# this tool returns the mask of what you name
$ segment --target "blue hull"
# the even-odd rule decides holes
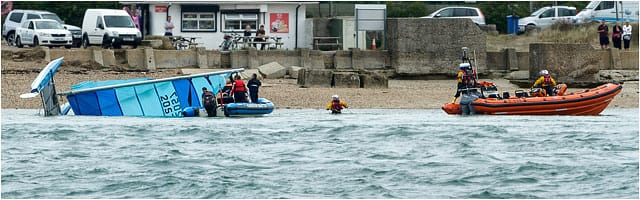
[[[63,58],[59,58],[49,63],[40,73],[31,86],[30,93],[21,94],[21,98],[32,98],[40,94],[42,98],[45,116],[65,114],[72,110],[74,115],[113,116],[171,117],[183,117],[183,111],[187,108],[201,108],[203,87],[216,94],[221,90],[232,73],[243,72],[244,68],[157,79],[140,78],[121,80],[93,81],[87,81],[73,85],[69,91],[57,94],[53,82],[53,77],[62,62]],[[68,103],[61,108],[57,99],[58,95],[66,96]]]
[[[260,115],[269,114],[274,111],[273,110],[275,107],[273,103],[268,100],[263,98],[259,98],[257,103],[232,103],[225,105],[225,110],[227,115],[241,116],[244,115]]]

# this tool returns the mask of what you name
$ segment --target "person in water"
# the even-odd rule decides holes
[[[208,91],[206,87],[203,87],[202,90],[202,104],[207,112],[208,117],[215,117],[216,115],[216,108],[217,104],[216,99],[215,97],[211,91]]]
[[[332,97],[332,101],[329,102],[327,106],[326,110],[331,110],[332,112],[332,114],[340,114],[342,109],[347,108],[348,108],[348,104],[340,100],[338,95],[333,95]]]
[[[261,86],[261,82],[257,79],[257,74],[253,73],[255,74],[252,74],[252,80],[251,78],[248,82],[248,85],[251,102],[252,103],[258,103],[258,97],[259,87]]]
[[[471,69],[471,65],[468,63],[461,63],[459,66],[459,70],[457,76],[457,90],[455,95],[451,103],[455,103],[457,99],[460,95],[463,90],[464,89],[472,87],[475,85],[474,80],[473,73]]]
[[[247,99],[246,94],[247,90],[245,85],[242,79],[241,79],[240,75],[236,75],[231,92],[234,97],[235,103],[243,103],[247,102]]]
[[[537,86],[540,85],[545,91],[548,97],[549,96],[555,96],[554,89],[555,86],[557,85],[554,79],[552,78],[547,70],[542,70],[540,73],[541,76],[537,79],[532,87],[532,88]]]

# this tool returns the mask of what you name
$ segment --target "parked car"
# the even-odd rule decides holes
[[[83,47],[86,48],[91,45],[101,45],[105,48],[110,47],[121,48],[121,45],[132,45],[134,48],[141,44],[142,38],[141,32],[136,27],[130,15],[125,10],[105,9],[87,9],[84,15],[82,29]]]
[[[613,22],[617,20],[622,21],[638,22],[638,18],[640,14],[639,9],[638,1],[591,1],[587,6],[578,13],[574,19],[575,23],[595,22],[597,21],[604,20],[609,22]],[[616,2],[618,3],[617,6],[617,16],[616,13]]]
[[[7,16],[2,28],[2,36],[7,42],[10,46],[15,44],[15,37],[16,33],[15,31],[17,27],[21,26],[23,22],[32,19],[49,19],[54,20],[60,23],[64,29],[69,30],[73,35],[73,46],[79,47],[81,43],[81,31],[80,27],[75,26],[66,24],[55,14],[47,11],[31,10],[12,10]]]
[[[434,12],[427,16],[421,17],[422,18],[467,18],[472,20],[475,24],[480,25],[485,25],[485,19],[480,9],[479,8],[471,7],[445,7]]]
[[[38,45],[53,47],[63,46],[70,49],[73,43],[72,33],[64,28],[60,23],[54,20],[46,19],[33,19],[24,22],[21,26],[16,29],[15,43],[17,47],[21,48],[25,45],[36,46],[40,46]]]
[[[519,19],[518,24],[519,32],[525,32],[527,27],[534,28],[545,28],[550,27],[553,23],[563,22],[561,21],[572,23],[573,18],[576,14],[576,7],[560,6],[552,6],[550,7],[544,7],[539,9],[531,14],[531,16]]]

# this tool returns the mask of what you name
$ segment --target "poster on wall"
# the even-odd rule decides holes
[[[165,5],[156,5],[155,8],[155,12],[158,13],[166,13],[167,11],[167,6]]]
[[[289,31],[289,13],[270,13],[270,21],[271,33],[288,33]]]

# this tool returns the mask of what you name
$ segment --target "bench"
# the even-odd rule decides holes
[[[319,48],[322,46],[328,46],[335,47],[339,50],[342,49],[342,43],[339,42],[340,37],[313,37],[314,43],[314,50],[320,50]]]
[[[283,42],[268,42],[270,41],[264,42],[252,42],[254,41],[250,42],[244,43],[250,46],[256,45],[256,48],[259,48],[259,45],[263,45],[267,48],[264,48],[268,50],[271,49],[282,49]],[[272,44],[276,46],[274,47],[270,47]]]

